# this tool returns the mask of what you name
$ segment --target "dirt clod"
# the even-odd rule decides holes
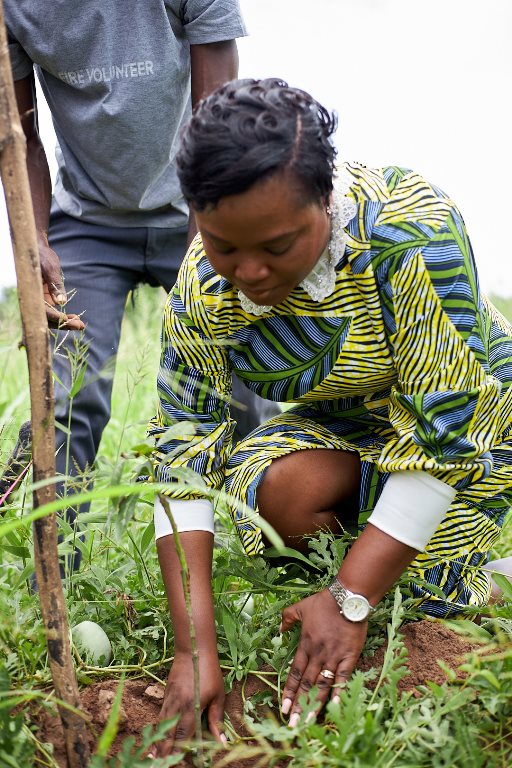
[[[104,726],[108,719],[115,697],[115,691],[113,690],[101,688],[98,692],[97,697],[97,708],[95,712],[91,712],[93,722]],[[119,722],[121,726],[127,721],[127,715],[122,705],[119,712]]]
[[[158,701],[163,701],[165,689],[164,686],[158,684],[148,685],[143,694],[150,699]]]

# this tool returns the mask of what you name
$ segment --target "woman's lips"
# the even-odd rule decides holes
[[[248,298],[256,304],[263,305],[269,305],[273,303],[272,298],[274,291],[273,287],[268,289],[260,290],[242,291]]]
[[[260,288],[241,288],[242,292],[247,295],[258,296],[262,296],[273,292],[281,286],[270,286],[272,287]]]

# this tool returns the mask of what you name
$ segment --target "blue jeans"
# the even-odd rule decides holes
[[[56,446],[57,450],[56,465],[58,473],[76,475],[93,466],[103,431],[110,417],[113,372],[112,367],[118,348],[122,321],[128,293],[140,283],[149,283],[169,291],[175,282],[178,270],[186,250],[187,227],[172,229],[142,228],[115,228],[84,222],[64,214],[54,203],[50,220],[49,242],[60,258],[67,293],[72,295],[67,306],[68,313],[80,313],[86,326],[83,340],[88,346],[86,374],[80,390],[73,400],[70,418],[68,392],[72,376],[65,350],[74,348],[74,335],[58,332],[54,357],[55,385],[55,416],[58,423],[70,428],[69,463],[66,458],[67,435],[57,427]],[[233,398],[247,407],[245,411],[234,409],[233,417],[238,421],[238,439],[278,412],[277,406],[256,396],[239,382],[233,381]],[[67,519],[75,519],[71,509]]]

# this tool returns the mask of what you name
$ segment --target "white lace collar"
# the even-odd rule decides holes
[[[336,276],[336,268],[343,257],[346,245],[346,234],[344,230],[350,220],[355,216],[357,209],[355,203],[346,196],[351,182],[348,174],[345,170],[337,177],[330,205],[331,225],[331,233],[328,245],[319,258],[313,269],[300,284],[313,301],[320,302],[332,294],[335,288]],[[243,292],[239,290],[238,295],[243,310],[248,313],[256,315],[261,315],[271,310],[272,305],[259,305],[251,301]]]

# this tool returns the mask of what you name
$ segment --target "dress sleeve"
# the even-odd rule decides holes
[[[421,470],[459,490],[487,477],[492,467],[491,449],[497,437],[501,383],[489,373],[489,349],[487,315],[480,297],[474,261],[464,223],[454,203],[442,192],[415,174],[407,173],[396,185],[376,221],[372,235],[373,260],[398,380],[390,395],[389,418],[395,432],[382,451],[378,464],[381,471]]]
[[[196,256],[201,250],[197,244],[192,246],[181,268],[176,286],[168,298],[164,312],[161,340],[162,344],[157,386],[159,402],[156,416],[150,421],[148,433],[156,442],[153,457],[153,480],[170,484],[163,494],[181,499],[205,498],[209,490],[221,488],[224,480],[224,468],[229,452],[235,423],[229,416],[229,402],[231,394],[231,372],[226,348],[217,342],[209,328],[207,312],[201,297],[201,288],[196,268]]]

